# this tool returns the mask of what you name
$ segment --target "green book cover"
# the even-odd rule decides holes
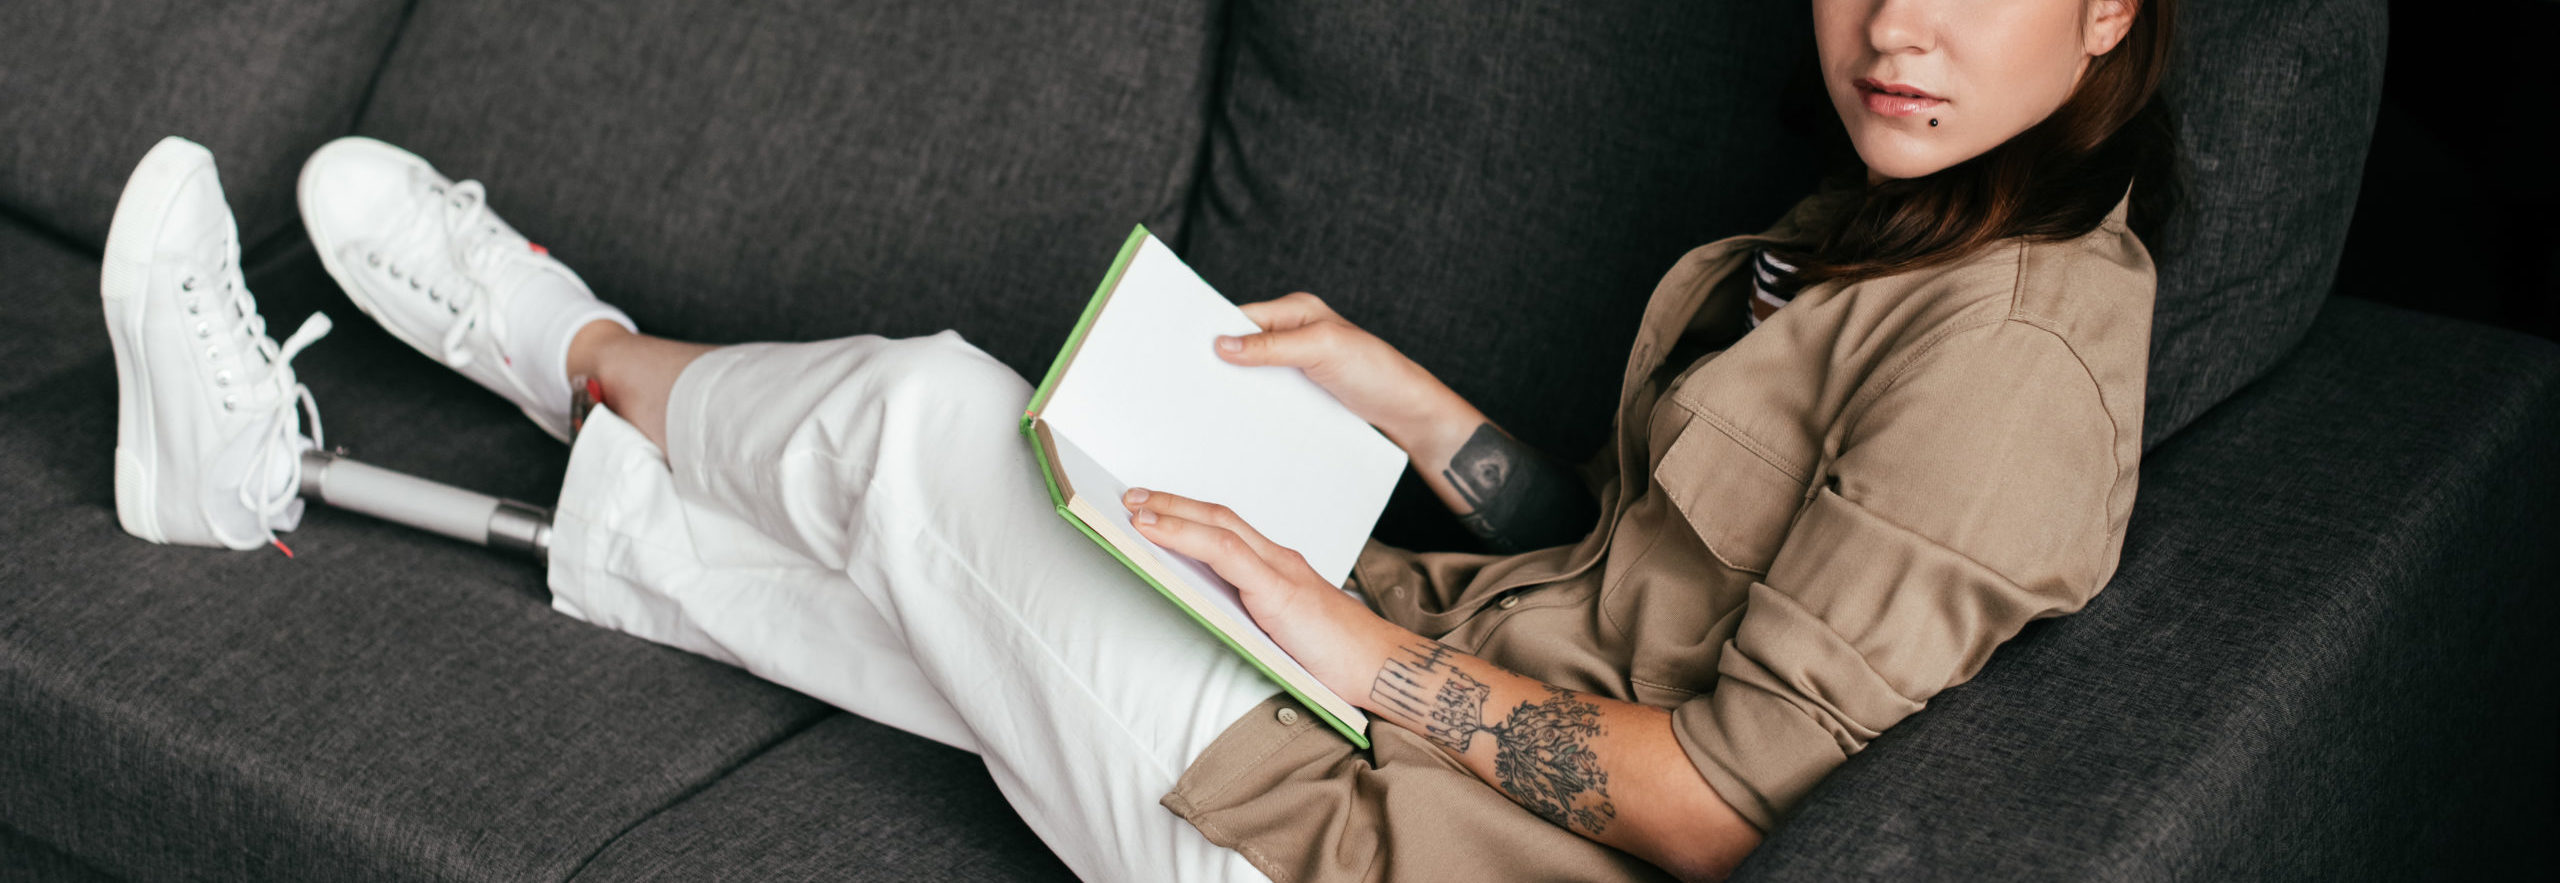
[[[1144,298],[1179,297],[1179,309],[1234,312],[1218,319],[1252,329],[1250,321],[1181,263],[1141,225],[1132,231],[1031,399],[1019,427],[1034,450],[1056,511],[1132,573],[1356,745],[1367,749],[1366,715],[1287,656],[1243,612],[1221,580],[1206,588],[1196,576],[1206,568],[1147,543],[1126,525],[1118,498],[1127,479],[1100,466],[1093,456],[1058,434],[1047,413],[1123,284],[1137,268],[1141,300],[1121,310],[1119,346],[1130,346],[1130,334],[1145,334],[1159,303]],[[1247,483],[1333,484],[1350,490],[1323,494],[1322,511],[1283,502],[1266,509],[1275,525],[1311,519],[1319,522],[1331,569],[1345,572],[1405,464],[1402,452],[1331,399],[1316,388],[1293,369],[1194,366],[1166,369],[1165,390],[1139,389],[1122,412],[1144,417],[1195,409],[1237,415],[1237,421],[1269,420],[1284,428],[1257,435],[1281,437],[1284,450],[1242,451],[1234,463],[1200,452],[1201,468]],[[1092,386],[1110,383],[1107,367],[1079,375],[1087,393],[1079,407],[1094,408]],[[1264,524],[1235,500],[1188,492],[1194,497],[1232,506],[1260,529]],[[1109,435],[1090,426],[1097,418],[1086,413],[1087,429],[1111,446]],[[1210,335],[1201,333],[1195,347],[1204,356],[1210,352]],[[1217,395],[1198,395],[1184,383],[1204,384]],[[1196,451],[1222,451],[1232,445],[1199,444]],[[1181,486],[1147,483],[1149,487],[1184,494]],[[1224,372],[1287,372],[1287,378]],[[1265,528],[1264,535],[1287,546],[1280,536]],[[1145,394],[1171,396],[1163,401],[1146,401]],[[1164,416],[1178,426],[1187,414]]]

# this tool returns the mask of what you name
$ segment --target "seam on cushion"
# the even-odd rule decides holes
[[[24,384],[0,393],[0,410],[4,410],[19,398],[49,387],[94,361],[113,361],[112,351],[102,350],[88,356],[49,366],[33,366],[28,372],[34,376]],[[28,218],[5,205],[0,205],[0,223],[11,223],[34,239],[69,250],[87,261],[90,266],[98,267],[102,259],[98,250],[90,248],[57,229]],[[75,329],[73,333],[96,333],[104,330],[102,325],[86,329]],[[94,296],[98,290],[93,287],[88,291]]]
[[[0,220],[14,224],[39,238],[95,260],[102,260],[103,252],[102,247],[88,244],[53,225],[31,215],[14,205],[0,200]]]
[[[1198,142],[1192,154],[1187,175],[1181,175],[1175,184],[1185,189],[1178,197],[1180,216],[1173,243],[1178,252],[1188,253],[1214,181],[1213,171],[1215,136],[1227,119],[1226,108],[1237,57],[1236,7],[1246,0],[1227,0],[1218,4],[1214,14],[1211,39],[1205,49],[1206,80],[1203,100],[1196,110],[1200,116]]]
[[[352,134],[359,129],[369,110],[392,57],[401,45],[418,4],[417,0],[409,0],[404,5],[365,85],[343,129],[344,133]]]
[[[712,787],[731,777],[738,771],[834,717],[850,713],[819,703],[820,712],[786,729],[771,739],[744,752],[709,776],[679,791],[654,808],[633,818],[578,861],[561,880],[568,881],[580,879],[589,865],[645,824],[689,802]]]
[[[115,880],[128,879],[99,868],[87,858],[65,849],[58,845],[31,835],[4,821],[0,821],[0,834],[6,834],[25,842],[32,843],[45,848],[68,861],[79,869],[104,879]]]

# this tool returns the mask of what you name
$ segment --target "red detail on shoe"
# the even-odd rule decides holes
[[[292,549],[285,544],[279,539],[271,538],[270,543],[279,550],[289,559],[295,558],[295,554]]]
[[[548,255],[549,253],[547,248],[537,243],[533,243],[529,242],[528,244],[531,251],[537,254]]]
[[[502,360],[507,366],[512,367],[512,360],[511,356],[502,356]]]
[[[606,402],[602,383],[594,377],[587,377],[585,381],[586,391],[590,400],[597,405],[602,405]]]

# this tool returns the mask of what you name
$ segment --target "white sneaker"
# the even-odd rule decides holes
[[[346,136],[321,147],[306,163],[299,179],[298,199],[305,226],[325,267],[357,306],[403,341],[515,403],[543,430],[566,442],[570,434],[571,393],[565,363],[569,343],[579,329],[602,319],[636,330],[627,315],[597,299],[579,276],[490,212],[478,181],[452,182],[415,154],[373,139]]]
[[[222,195],[211,153],[193,142],[171,136],[157,144],[136,167],[119,201],[103,254],[101,293],[119,378],[118,437],[114,472],[118,517],[126,532],[153,542],[246,549],[268,544],[284,549],[274,533],[295,528],[304,507],[298,495],[301,452],[317,445],[321,432],[315,404],[290,367],[291,358],[330,329],[327,316],[315,313],[281,347],[269,337],[240,270],[236,225]],[[299,430],[302,413],[311,419],[308,438]]]

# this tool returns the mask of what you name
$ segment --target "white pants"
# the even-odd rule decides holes
[[[556,515],[549,580],[558,610],[588,622],[721,660],[859,715],[981,755],[1010,805],[1085,880],[1265,880],[1264,875],[1157,803],[1196,756],[1231,723],[1280,690],[1056,515],[1017,422],[1031,391],[1019,376],[951,333],[907,340],[861,337],[807,344],[754,344],[716,350],[691,365],[672,388],[665,455],[629,424],[599,408],[576,441]]]

